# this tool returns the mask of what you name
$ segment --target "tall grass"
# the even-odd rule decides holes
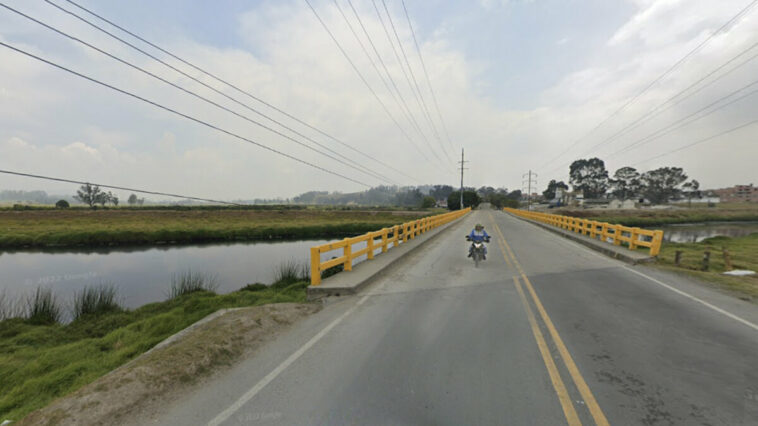
[[[168,298],[173,299],[183,295],[201,291],[215,293],[219,285],[217,275],[204,273],[193,272],[188,270],[187,272],[173,275],[169,291]]]
[[[37,287],[33,295],[28,296],[26,302],[26,318],[29,323],[37,325],[50,324],[58,323],[62,316],[62,309],[57,299],[50,288],[45,288]]]
[[[309,281],[310,279],[309,267],[307,263],[293,260],[290,260],[279,264],[274,273],[274,281],[273,285],[286,286],[298,282]]]
[[[80,291],[75,293],[72,309],[72,315],[75,320],[87,315],[100,315],[105,313],[121,311],[123,309],[119,304],[117,300],[117,290],[115,286],[111,284],[101,284],[97,286],[89,286],[85,287]]]

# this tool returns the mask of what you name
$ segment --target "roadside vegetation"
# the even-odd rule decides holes
[[[212,276],[189,272],[174,278],[168,290],[167,301],[149,304],[134,310],[125,309],[119,306],[116,288],[106,284],[85,289],[76,294],[73,301],[60,301],[50,290],[40,289],[23,299],[10,299],[5,292],[0,292],[0,402],[0,422],[6,419],[19,420],[32,411],[44,406],[54,399],[76,390],[142,354],[163,340],[219,309],[289,302],[302,303],[306,301],[307,275],[303,266],[289,262],[278,269],[279,280],[272,285],[252,284],[236,292],[221,295],[214,293],[215,280]],[[59,321],[67,305],[71,310],[72,322],[65,324]]]
[[[679,272],[683,272],[709,282],[721,288],[737,294],[741,298],[747,300],[758,301],[758,275],[746,276],[733,276],[723,275],[723,272],[730,270],[727,264],[726,250],[732,269],[736,269],[758,271],[758,233],[754,233],[748,236],[732,238],[723,236],[710,238],[698,243],[664,243],[657,265],[662,268]],[[704,270],[703,258],[706,251],[710,252],[710,258],[708,264],[708,271]],[[675,259],[677,251],[681,251],[680,264],[676,266]]]
[[[678,206],[668,209],[640,209],[618,210],[596,209],[553,209],[550,213],[591,219],[599,221],[628,226],[648,227],[672,224],[712,222],[758,221],[758,205],[750,203],[725,203],[710,207],[696,207]]]
[[[102,210],[78,209],[8,210],[0,211],[0,248],[97,246],[190,243],[195,242],[325,238],[339,238],[363,233],[437,213],[433,211],[365,211],[313,209],[281,209],[277,210],[216,208],[188,209],[118,209]]]

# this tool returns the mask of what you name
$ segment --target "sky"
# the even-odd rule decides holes
[[[209,124],[213,129],[0,46],[0,169],[194,196],[228,200],[289,197],[311,190],[351,192],[379,185],[460,184],[459,155],[465,149],[464,185],[521,189],[525,172],[534,171],[539,191],[552,179],[567,180],[570,161],[598,156],[611,172],[629,165],[643,171],[665,166],[680,166],[705,189],[758,182],[755,164],[758,153],[758,123],[735,129],[758,118],[758,83],[752,85],[758,69],[758,10],[751,9],[727,28],[721,27],[751,2],[747,0],[484,0],[473,1],[401,0],[154,1],[75,0],[83,6],[239,88],[241,92],[95,19],[65,0],[5,0],[6,5],[95,46],[167,81],[159,80],[56,33],[5,8],[0,8],[0,41]],[[40,189],[59,194],[73,193],[77,186],[0,174],[0,189]],[[184,76],[54,7],[51,3],[81,15],[183,72]]]

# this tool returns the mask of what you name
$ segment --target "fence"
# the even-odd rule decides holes
[[[325,244],[311,248],[311,285],[316,286],[321,283],[321,271],[343,264],[344,271],[351,271],[354,259],[365,254],[369,260],[374,258],[376,250],[380,248],[382,253],[387,252],[391,245],[395,247],[417,236],[461,217],[468,213],[472,209],[465,209],[428,217],[357,236],[332,243]],[[343,249],[343,256],[321,262],[321,254],[329,251]],[[366,247],[353,252],[353,245],[366,242]]]
[[[650,255],[655,256],[659,255],[663,237],[663,230],[649,230],[633,227],[628,227],[621,225],[573,217],[505,208],[504,210],[512,214],[589,236],[594,239],[598,238],[605,242],[612,241],[615,246],[625,243],[630,250],[634,250],[640,247],[646,247],[650,249]]]

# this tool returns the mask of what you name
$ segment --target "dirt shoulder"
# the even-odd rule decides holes
[[[137,417],[155,411],[213,374],[228,367],[241,358],[253,352],[298,321],[320,310],[320,304],[305,304],[283,303],[219,311],[165,341],[140,357],[67,396],[56,400],[44,408],[33,412],[15,425],[101,425],[130,423]]]

